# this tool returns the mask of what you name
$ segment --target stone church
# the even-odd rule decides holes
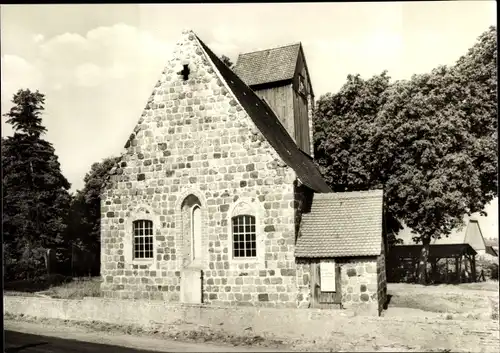
[[[313,162],[313,123],[314,95],[302,45],[296,44],[239,55],[235,68],[229,69],[194,32],[184,31],[157,83],[118,163],[111,171],[101,196],[101,270],[103,295],[110,298],[159,300],[193,304],[304,308],[347,308],[380,315],[386,296],[385,261],[384,255],[386,246],[382,232],[382,190],[334,194]]]

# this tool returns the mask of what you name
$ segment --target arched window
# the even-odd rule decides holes
[[[198,197],[193,194],[190,194],[185,197],[181,204],[182,239],[180,243],[182,247],[181,255],[182,259],[182,266],[194,266],[198,265],[202,262],[203,254],[202,234],[203,230],[202,221],[203,220],[202,213],[202,206]]]
[[[144,220],[140,219],[133,222],[133,259],[153,259],[153,222],[150,220]]]
[[[256,221],[254,216],[250,215],[239,215],[232,218],[233,254],[233,258],[252,258],[257,256],[256,226]]]
[[[201,254],[199,254],[201,248],[201,244],[199,244],[201,241],[201,209],[198,205],[194,205],[192,209],[191,216],[191,228],[192,250],[192,261],[198,260]]]

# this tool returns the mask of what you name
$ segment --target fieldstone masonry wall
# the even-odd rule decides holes
[[[311,265],[309,259],[296,259],[297,269],[297,288],[298,292],[297,299],[297,306],[300,308],[305,308],[310,307],[312,294],[311,285]],[[312,201],[313,194],[312,190],[304,186],[299,186],[296,182],[294,191],[295,193],[295,237],[298,238],[303,212],[309,212]]]
[[[337,260],[341,268],[341,278],[342,304],[345,309],[349,309],[358,310],[366,312],[378,313],[378,292],[377,257],[371,257],[369,258],[352,258],[344,260],[340,259]]]
[[[203,302],[221,305],[256,305],[272,307],[295,307],[300,297],[297,284],[304,285],[303,270],[297,271],[294,259],[295,229],[294,172],[286,166],[262,135],[211,66],[193,34],[187,32],[176,48],[153,92],[138,124],[126,145],[126,151],[103,192],[101,209],[102,215],[101,234],[103,283],[101,288],[105,297],[155,299],[171,301],[179,301],[181,266],[184,251],[180,229],[183,222],[180,205],[185,197],[192,193],[200,199],[204,219],[203,240]],[[258,218],[257,239],[263,242],[264,252],[258,261],[234,260],[228,250],[232,236],[229,232],[231,206],[241,198],[247,199],[262,209],[262,216]],[[151,208],[158,219],[154,234],[155,257],[150,261],[124,260],[124,241],[132,236],[130,227],[125,226],[137,207],[142,205]],[[190,71],[187,82],[178,73],[187,62]]]

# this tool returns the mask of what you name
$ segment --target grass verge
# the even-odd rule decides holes
[[[99,277],[70,278],[66,277],[52,277],[50,278],[44,278],[31,281],[20,281],[12,283],[12,281],[4,290],[4,294],[14,296],[32,296],[40,294],[59,299],[82,299],[85,297],[97,297],[101,296],[100,286],[102,279]]]
[[[100,277],[95,277],[91,278],[82,278],[74,279],[73,281],[49,288],[47,291],[40,292],[53,298],[64,299],[82,299],[85,297],[100,297],[101,293],[100,289],[101,279]]]

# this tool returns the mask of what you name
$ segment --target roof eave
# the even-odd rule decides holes
[[[313,259],[324,258],[347,258],[372,257],[376,257],[381,255],[381,252],[377,253],[373,252],[374,253],[366,253],[358,254],[354,253],[348,254],[323,253],[311,254],[307,254],[295,253],[295,257],[300,258],[309,258]]]
[[[293,77],[291,77],[286,79],[275,81],[271,81],[255,84],[250,84],[249,86],[253,91],[265,89],[282,86],[289,84],[293,82]]]

